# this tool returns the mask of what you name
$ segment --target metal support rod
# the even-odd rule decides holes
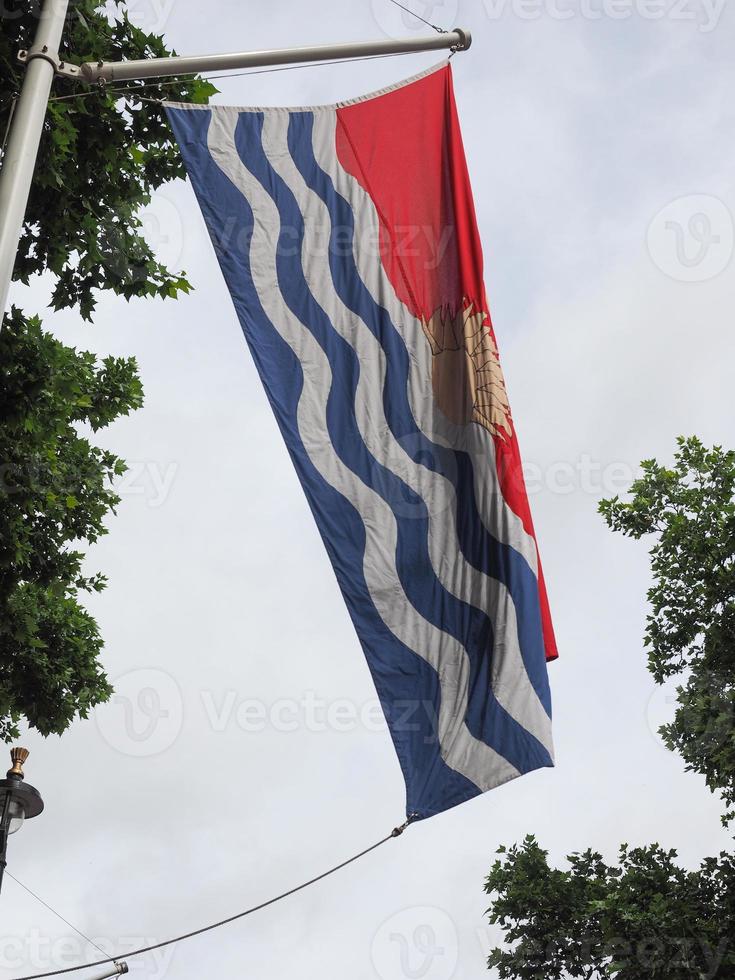
[[[436,50],[467,50],[472,42],[469,31],[456,29],[449,32],[416,38],[388,39],[371,42],[359,42],[285,49],[277,49],[202,56],[184,56],[115,62],[83,63],[79,74],[85,82],[112,82],[153,78],[187,74],[196,74],[243,68],[251,68],[357,58],[382,55],[411,53]]]
[[[2,815],[0,818],[0,890],[1,890],[5,870],[7,863],[7,846],[9,833],[11,796],[8,792],[5,796],[2,809]]]
[[[118,963],[116,962],[106,967],[104,971],[91,977],[86,977],[85,980],[108,980],[108,978],[116,977],[129,972],[127,963],[123,961]]]
[[[28,54],[28,62],[7,145],[0,172],[0,317],[4,315],[11,280],[45,119],[49,94],[54,76],[59,46],[67,12],[68,0],[44,0],[33,45]]]

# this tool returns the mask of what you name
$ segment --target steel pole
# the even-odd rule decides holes
[[[2,810],[2,815],[0,818],[0,888],[1,890],[5,870],[7,863],[7,846],[9,833],[10,813],[10,805],[11,797],[9,793],[5,797]]]
[[[262,50],[200,56],[183,56],[115,62],[84,63],[79,68],[73,67],[73,77],[89,82],[113,82],[222,71],[243,68],[253,68],[336,60],[345,60],[375,56],[413,53],[436,50],[467,50],[471,43],[470,31],[457,28],[452,31],[414,38],[390,39],[295,48]]]
[[[127,964],[125,961],[117,963],[118,962],[113,963],[103,971],[94,975],[94,976],[85,978],[85,980],[108,980],[108,978],[116,977],[125,974],[129,972]]]
[[[28,51],[28,61],[24,79],[10,130],[8,143],[0,171],[0,315],[4,316],[14,266],[47,109],[48,99],[55,73],[55,67],[69,0],[44,0],[32,48]]]

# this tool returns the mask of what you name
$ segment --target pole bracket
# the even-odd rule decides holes
[[[454,52],[466,51],[471,47],[472,41],[471,33],[467,30],[460,28],[454,28],[452,32],[459,36],[459,43],[456,44],[450,49]]]
[[[51,64],[56,74],[60,76],[78,80],[83,78],[80,66],[60,59],[58,52],[50,51],[45,44],[39,47],[35,46],[28,49],[22,49],[18,51],[17,60],[21,63],[27,65],[34,59],[39,58],[44,60]]]

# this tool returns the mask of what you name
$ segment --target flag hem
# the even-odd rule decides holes
[[[162,105],[166,108],[192,110],[230,109],[240,112],[301,112],[334,111],[378,98],[412,84],[426,77],[447,67],[449,60],[444,58],[441,62],[419,73],[376,91],[335,103],[305,106],[245,106],[210,104],[201,104],[167,101],[163,100]]]

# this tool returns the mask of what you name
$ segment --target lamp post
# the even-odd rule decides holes
[[[19,830],[25,820],[36,816],[44,810],[44,804],[40,794],[34,787],[24,781],[23,765],[29,756],[29,752],[26,748],[16,747],[10,751],[12,767],[6,774],[6,779],[0,781],[0,889],[6,864],[7,843],[9,835]],[[127,962],[111,962],[104,970],[87,980],[105,980],[129,973]]]
[[[39,792],[32,786],[24,782],[23,764],[30,753],[25,748],[15,747],[11,751],[12,768],[8,771],[6,779],[0,780],[0,889],[5,868],[8,836],[19,830],[25,819],[34,817],[42,812],[44,805]]]

